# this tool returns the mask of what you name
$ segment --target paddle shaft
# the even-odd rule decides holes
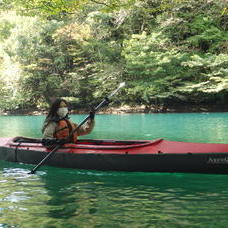
[[[50,152],[28,173],[30,174],[34,174],[39,167],[53,154],[64,144],[57,144],[54,149]],[[98,111],[99,109],[109,103],[109,99],[118,92],[120,88],[122,88],[125,84],[126,83],[121,83],[118,88],[111,93],[108,97],[104,98],[102,102],[94,108],[94,112]],[[77,131],[90,117],[90,115],[88,115],[74,130],[68,137],[69,140],[72,137],[73,133]]]
[[[39,167],[54,153],[63,145],[59,144],[57,145],[56,145],[54,149],[50,152],[36,165],[29,173],[30,174],[34,174]]]

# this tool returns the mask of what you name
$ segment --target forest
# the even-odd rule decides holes
[[[66,0],[0,0],[0,109],[2,113],[18,113],[30,110],[46,110],[52,100],[56,97],[62,97],[71,103],[72,109],[87,110],[95,105],[121,82],[126,82],[126,86],[118,97],[113,105],[131,110],[147,112],[166,112],[171,110],[182,111],[186,108],[187,111],[228,110],[228,5],[226,0]]]

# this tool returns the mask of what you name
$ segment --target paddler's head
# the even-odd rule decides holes
[[[69,113],[68,106],[68,102],[66,100],[62,99],[56,99],[51,106],[50,109],[48,116],[50,117],[54,117],[58,116],[61,119],[67,117],[68,113]]]
[[[68,108],[68,104],[64,101],[61,101],[59,105],[59,107],[57,111],[58,116],[61,118],[65,118],[69,112]]]

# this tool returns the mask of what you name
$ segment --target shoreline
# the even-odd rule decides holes
[[[105,108],[100,111],[97,112],[97,114],[138,114],[142,113],[146,114],[151,113],[195,113],[216,112],[228,112],[228,105],[181,105],[177,104],[179,105],[159,106],[154,106],[156,105],[150,106],[141,105],[133,106],[125,105],[118,107],[109,107]],[[41,115],[46,115],[48,111],[44,110],[30,110],[26,109],[28,110],[16,110],[1,112],[0,110],[0,116],[26,115],[36,116]],[[90,110],[84,109],[77,109],[79,110],[73,109],[75,110],[71,110],[70,114],[88,114]]]

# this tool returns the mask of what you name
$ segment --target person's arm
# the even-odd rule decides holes
[[[53,122],[50,122],[46,127],[43,134],[43,138],[54,138],[55,128],[56,130],[57,123]]]
[[[85,135],[91,133],[92,129],[93,130],[95,123],[94,119],[90,119],[84,124],[86,125],[82,125],[77,131],[77,135],[80,136]],[[76,123],[75,126],[76,127],[77,127]]]

